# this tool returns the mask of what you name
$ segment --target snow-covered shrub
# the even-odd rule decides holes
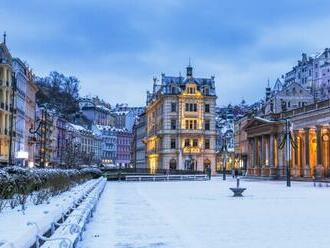
[[[57,195],[68,190],[73,186],[84,182],[87,180],[101,176],[101,171],[93,168],[86,168],[81,170],[75,169],[29,169],[15,166],[11,166],[0,170],[0,211],[9,203],[10,207],[15,208],[19,203],[22,207],[23,212],[24,211],[28,197],[31,197],[32,202],[37,205],[47,201],[49,197]]]
[[[80,170],[83,174],[89,174],[94,178],[98,178],[102,176],[102,171],[100,169],[93,167],[89,167],[91,168],[84,168]]]

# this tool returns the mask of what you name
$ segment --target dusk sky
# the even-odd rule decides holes
[[[194,69],[194,77],[209,77],[215,74],[219,105],[237,103],[244,99],[251,103],[264,96],[264,90],[268,79],[272,82],[293,67],[303,51],[309,54],[321,51],[330,44],[330,1],[279,0],[275,1],[242,1],[144,0],[139,1],[73,0],[30,0],[0,0],[0,32],[7,31],[7,44],[13,56],[19,57],[30,65],[36,74],[43,76],[54,70],[78,77],[81,82],[81,95],[98,95],[112,104],[126,102],[130,105],[145,105],[146,91],[152,89],[152,78],[161,74],[172,75],[184,74],[190,56]]]

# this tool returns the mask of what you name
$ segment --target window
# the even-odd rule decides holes
[[[190,103],[186,103],[185,107],[185,111],[188,112],[197,112],[197,104]]]
[[[193,147],[198,147],[198,139],[193,139]]]
[[[204,93],[205,95],[209,95],[209,87],[205,87],[204,89]]]
[[[171,130],[175,130],[176,128],[176,120],[175,119],[171,119]]]
[[[185,127],[186,129],[195,130],[197,129],[197,120],[186,120],[185,123]]]
[[[176,94],[176,90],[175,86],[171,86],[171,94]]]
[[[188,87],[188,93],[191,94],[195,94],[195,88],[193,87]]]
[[[170,162],[169,166],[171,170],[175,170],[176,168],[176,160],[175,159],[171,159]]]
[[[190,145],[190,140],[189,139],[185,139],[184,143],[184,147],[189,147]]]
[[[210,130],[210,120],[205,120],[205,130]]]
[[[176,104],[177,103],[173,102],[171,104],[171,112],[176,112]]]
[[[288,103],[288,108],[290,108],[290,104],[291,105],[289,100]]]
[[[170,148],[172,149],[176,149],[176,139],[175,138],[171,138],[170,144]]]
[[[210,140],[209,139],[205,139],[205,149],[210,149]]]
[[[209,104],[205,104],[205,113],[209,113],[210,111],[210,105]]]

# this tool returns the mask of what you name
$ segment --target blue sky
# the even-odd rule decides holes
[[[132,105],[141,105],[145,104],[146,90],[152,89],[152,76],[159,76],[163,72],[168,75],[176,75],[184,73],[190,56],[194,69],[194,76],[207,77],[215,75],[219,104],[238,103],[244,98],[251,103],[264,95],[264,88],[269,78],[272,82],[290,69],[300,57],[302,52],[313,53],[320,51],[329,46],[330,36],[330,1],[312,0],[243,1],[147,0],[134,1],[78,0],[32,0],[28,1],[18,0],[1,0],[0,9],[0,31],[7,30],[7,43],[12,55],[27,61],[37,75],[45,75],[54,70],[78,77],[81,81],[81,94],[98,95],[111,103],[126,102]]]

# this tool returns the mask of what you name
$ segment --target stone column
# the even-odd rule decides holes
[[[309,177],[311,176],[310,163],[310,128],[304,128],[304,140],[305,148],[304,152],[305,156],[305,161],[304,166],[305,164],[304,171],[304,177]]]
[[[298,177],[299,175],[298,171],[299,165],[298,166],[299,161],[298,157],[299,149],[299,130],[294,130],[293,133],[294,137],[293,137],[296,144],[296,147],[293,147],[292,150],[292,169],[291,171],[293,176]]]
[[[257,152],[258,147],[257,142],[258,142],[257,137],[254,137],[253,144],[253,171],[254,175],[257,175],[258,159],[257,155],[259,154],[257,154],[258,150]]]
[[[272,134],[270,134],[269,141],[269,174],[270,176],[274,176],[275,174],[274,151],[276,149],[274,145],[274,135]]]
[[[265,169],[266,153],[266,144],[265,139],[266,139],[264,135],[262,135],[261,138],[261,155],[260,159],[261,163],[261,176],[265,176]]]
[[[323,150],[322,141],[322,128],[321,126],[317,126],[316,132],[317,146],[317,164],[316,173],[318,177],[323,177],[324,175],[324,170],[322,162],[322,148]]]

